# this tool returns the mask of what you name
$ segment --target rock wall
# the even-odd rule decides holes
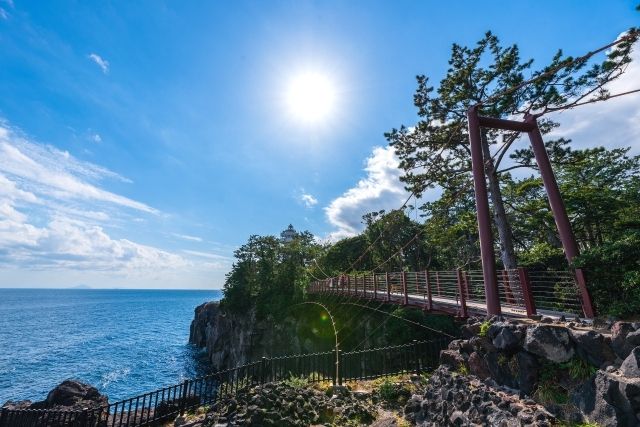
[[[543,403],[550,412],[562,419],[572,422],[591,421],[600,425],[639,426],[640,420],[640,325],[626,322],[615,322],[610,328],[598,331],[581,322],[554,322],[547,318],[540,323],[493,318],[482,322],[478,319],[470,319],[462,329],[463,336],[467,339],[453,341],[447,350],[441,351],[441,363],[455,371],[473,374],[482,380],[490,379],[519,393],[522,397],[532,396]]]
[[[195,315],[190,327],[190,335],[189,342],[200,348],[206,348],[209,360],[215,370],[230,368],[256,360],[263,356],[270,356],[284,354],[293,354],[318,351],[313,342],[308,339],[300,339],[301,332],[306,326],[292,317],[276,322],[268,319],[256,320],[256,312],[252,309],[240,314],[225,311],[218,302],[209,302],[198,306],[195,310]]]

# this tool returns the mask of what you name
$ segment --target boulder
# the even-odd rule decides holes
[[[527,395],[531,395],[533,392],[538,380],[540,366],[536,358],[532,355],[524,351],[517,352],[516,358],[518,366],[518,375],[517,379],[520,390]]]
[[[589,420],[603,426],[609,426],[634,427],[640,425],[640,420],[636,415],[640,407],[640,378],[632,380],[599,370],[594,377],[579,390],[574,396],[574,403]]]
[[[534,354],[556,363],[561,363],[569,360],[574,356],[575,351],[567,329],[563,327],[548,325],[536,325],[527,329],[524,345],[524,349]]]
[[[470,373],[477,376],[481,379],[485,379],[490,377],[490,373],[487,365],[485,361],[479,353],[473,352],[469,357],[468,361],[469,369]]]
[[[458,352],[454,350],[442,350],[440,353],[440,363],[448,366],[452,368],[452,370],[456,370],[465,364],[465,361],[462,355]]]
[[[586,331],[574,330],[570,330],[570,335],[572,340],[575,344],[576,350],[579,356],[598,368],[599,367],[610,364],[615,360],[616,356],[606,341],[604,335],[593,330]]]
[[[640,346],[633,349],[624,361],[620,367],[620,370],[624,376],[631,378],[640,378]]]
[[[627,322],[618,321],[613,324],[611,328],[611,345],[614,352],[623,359],[627,356],[624,356],[625,341],[628,334],[634,331],[634,329],[631,323]]]
[[[511,366],[512,360],[503,354],[493,353],[486,354],[484,359],[487,365],[491,375],[490,376],[495,380],[497,384],[507,386],[511,388],[517,388],[517,382],[516,377],[512,371]]]
[[[65,380],[49,392],[48,396],[44,402],[47,408],[60,407],[72,407],[80,409],[99,406],[103,406],[108,404],[108,398],[100,393],[95,387],[75,380]]]
[[[497,333],[492,340],[493,345],[498,349],[504,351],[511,352],[517,350],[520,344],[522,338],[522,334],[520,331],[513,329],[509,327],[503,327]]]
[[[619,355],[621,359],[625,359],[631,353],[634,348],[640,346],[640,329],[632,332],[628,333],[620,350]]]

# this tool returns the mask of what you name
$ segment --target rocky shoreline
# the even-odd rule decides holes
[[[548,426],[564,424],[595,423],[600,426],[640,426],[640,323],[620,322],[592,325],[577,320],[568,322],[545,318],[538,320],[510,320],[494,317],[489,319],[470,318],[461,327],[462,338],[451,341],[447,349],[440,352],[440,367],[422,377],[416,375],[385,387],[402,391],[391,405],[379,380],[351,383],[344,387],[332,387],[330,383],[312,384],[305,378],[293,378],[289,381],[240,387],[235,394],[175,420],[175,426],[241,426],[372,425],[377,427],[411,425],[434,427],[448,425]],[[215,302],[198,306],[190,333],[190,343],[206,347],[212,360],[224,366],[250,360],[258,352],[267,352],[265,344],[276,345],[276,339],[266,342],[263,326],[254,324],[244,330],[255,319],[253,313],[247,313],[246,317],[226,315]],[[43,402],[5,402],[3,409],[27,409],[82,410],[108,405],[108,400],[96,388],[68,379],[51,391]],[[287,325],[280,332],[295,326]]]

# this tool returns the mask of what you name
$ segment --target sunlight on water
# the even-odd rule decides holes
[[[203,352],[188,345],[189,328],[195,307],[204,302],[220,298],[220,291],[74,290],[0,289],[0,395],[0,404],[6,401],[23,399],[38,400],[44,399],[49,390],[66,378],[76,378],[92,384],[113,401],[156,389],[206,372],[207,368]]]

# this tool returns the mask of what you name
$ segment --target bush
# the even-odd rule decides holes
[[[618,240],[605,242],[600,246],[591,248],[585,251],[575,261],[576,266],[585,269],[588,287],[595,306],[599,315],[611,315],[621,317],[631,316],[640,312],[640,231],[630,231]]]

